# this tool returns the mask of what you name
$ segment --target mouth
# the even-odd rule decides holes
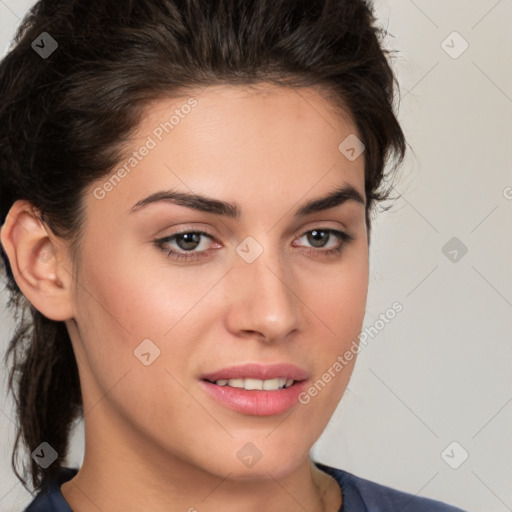
[[[262,386],[270,386],[270,389],[276,389],[292,385],[294,381],[301,381],[309,378],[309,373],[305,370],[295,365],[287,363],[273,364],[266,364],[250,363],[247,364],[228,367],[206,374],[201,375],[202,379],[221,386],[228,385],[234,387],[245,387],[245,389],[267,389]]]
[[[305,370],[290,364],[261,365],[255,364],[249,364],[222,369],[206,375],[202,375],[200,380],[203,390],[218,403],[239,413],[256,416],[272,416],[282,414],[297,405],[299,396],[306,388],[309,375]]]

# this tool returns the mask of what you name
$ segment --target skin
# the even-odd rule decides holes
[[[72,260],[67,242],[56,237],[24,200],[14,205],[0,235],[22,292],[44,315],[67,324],[79,368],[85,412],[85,456],[78,475],[62,486],[63,495],[75,512],[144,510],[159,511],[338,511],[343,499],[336,481],[313,465],[308,452],[326,426],[350,380],[355,358],[306,405],[296,403],[290,411],[276,416],[253,416],[228,409],[200,389],[198,376],[233,364],[288,362],[308,370],[312,384],[356,341],[363,323],[368,287],[368,246],[364,205],[354,201],[295,220],[292,213],[302,204],[350,183],[364,197],[364,157],[349,161],[337,148],[349,134],[359,134],[348,115],[342,116],[314,89],[295,90],[262,83],[258,89],[224,85],[193,91],[198,104],[101,200],[93,194],[110,176],[91,184],[84,197],[85,220],[78,260]],[[237,203],[243,212],[239,219],[224,218],[167,202],[154,203],[130,214],[133,205],[150,194],[172,188]],[[207,231],[213,238],[202,237],[194,252],[206,251],[209,255],[188,263],[174,260],[153,242],[184,229]],[[149,106],[129,151],[139,148],[156,127],[191,97],[158,100]],[[334,233],[316,246],[306,233],[318,228],[342,230],[353,237],[339,254],[326,256],[323,252],[341,242]],[[148,337],[160,350],[160,356],[146,367],[134,355],[133,350]],[[236,247],[250,235],[264,250],[250,265],[237,254]],[[245,467],[236,454],[249,441],[263,454],[253,467]],[[167,248],[186,253],[184,240],[169,243]]]

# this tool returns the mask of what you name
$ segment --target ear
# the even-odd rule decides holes
[[[74,313],[72,301],[72,272],[66,243],[56,237],[51,230],[41,219],[39,213],[30,202],[19,200],[14,203],[9,212],[0,232],[0,240],[11,266],[12,272],[20,290],[36,309],[49,319],[57,321],[64,321],[74,317]]]

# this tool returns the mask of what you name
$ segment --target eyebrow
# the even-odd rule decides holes
[[[235,219],[239,219],[241,215],[242,211],[239,205],[235,203],[226,202],[194,193],[188,193],[177,191],[171,189],[154,193],[147,197],[139,201],[131,208],[130,213],[137,211],[151,204],[162,202],[168,202],[203,212],[209,213]],[[325,196],[317,198],[303,205],[295,211],[294,218],[300,217],[330,209],[343,204],[349,201],[353,201],[365,205],[365,201],[357,189],[351,185],[347,184],[336,189]]]

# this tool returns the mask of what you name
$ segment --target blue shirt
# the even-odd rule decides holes
[[[382,485],[357,476],[346,471],[328,466],[315,462],[316,466],[336,479],[342,490],[342,506],[338,512],[465,512],[460,509],[435,500],[417,496]],[[60,490],[60,485],[69,480],[79,471],[74,468],[61,468],[57,476],[51,483],[45,492],[40,492],[23,512],[72,512]]]

